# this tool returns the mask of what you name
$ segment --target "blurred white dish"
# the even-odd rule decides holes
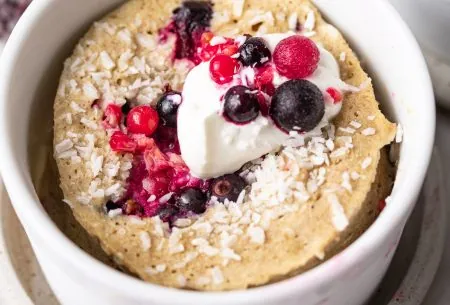
[[[438,102],[447,107],[450,107],[450,10],[450,0],[390,0],[398,10],[409,25],[421,45],[428,64]]]

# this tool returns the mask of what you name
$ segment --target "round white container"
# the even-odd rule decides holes
[[[148,305],[164,304],[177,305],[188,304],[211,305],[301,304],[306,305],[360,305],[368,299],[380,282],[391,260],[406,222],[413,208],[426,173],[434,141],[435,119],[435,104],[430,80],[425,63],[417,43],[395,10],[385,0],[317,0],[317,4],[331,22],[343,32],[370,71],[385,111],[396,121],[401,123],[405,131],[398,172],[390,203],[377,220],[360,238],[342,252],[323,264],[303,274],[274,284],[242,291],[211,293],[177,290],[146,283],[102,264],[78,248],[57,228],[40,204],[31,179],[27,156],[30,148],[29,119],[32,111],[47,109],[46,115],[42,116],[43,126],[50,124],[52,104],[63,60],[73,47],[76,40],[91,22],[122,1],[118,0],[87,0],[67,1],[41,0],[33,2],[16,27],[2,55],[0,75],[0,146],[3,152],[0,161],[1,173],[15,209],[30,239],[34,250],[52,289],[63,304],[74,305],[108,304],[113,305],[143,304]],[[34,132],[48,132],[43,129]]]

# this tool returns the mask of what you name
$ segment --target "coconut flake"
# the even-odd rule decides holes
[[[349,224],[348,218],[345,214],[344,210],[337,197],[334,193],[330,193],[332,194],[328,194],[328,201],[330,204],[332,216],[332,222],[336,230],[340,232],[344,231],[345,229]]]
[[[233,8],[232,12],[234,17],[236,18],[240,18],[242,16],[244,8],[245,2],[245,0],[234,0],[233,3]]]
[[[105,51],[102,51],[100,54],[100,60],[103,67],[104,68],[108,70],[110,70],[114,68],[115,67],[115,63],[114,62],[111,58],[109,54]]]
[[[108,216],[111,218],[118,217],[116,216],[122,215],[122,209],[118,208],[118,209],[111,210],[108,212]]]
[[[211,275],[213,284],[215,285],[219,285],[223,283],[224,279],[222,272],[219,267],[213,267],[211,270]]]
[[[81,118],[80,122],[87,127],[91,129],[95,130],[99,127],[98,126],[95,122],[84,117],[82,118]]]
[[[60,154],[69,150],[73,148],[74,145],[71,139],[66,139],[56,145],[55,146],[55,150],[56,154]]]
[[[256,227],[256,226],[254,227],[249,227],[247,231],[247,233],[250,238],[251,242],[257,244],[261,245],[265,243],[265,234],[264,230],[260,227]]]
[[[362,131],[361,133],[365,136],[371,136],[376,134],[376,130],[373,128],[367,128],[363,130]]]
[[[368,157],[363,160],[361,165],[362,169],[366,169],[367,168],[371,165],[372,161],[372,158],[370,157]]]
[[[141,247],[144,252],[146,252],[150,250],[151,246],[151,239],[149,234],[147,233],[149,232],[142,231],[139,233],[139,237],[141,242]]]
[[[298,14],[299,13],[295,12],[291,14],[288,19],[288,24],[289,30],[294,31],[297,29],[298,21]]]
[[[315,17],[314,10],[313,12],[312,10],[308,12],[306,19],[303,25],[304,28],[309,31],[313,31],[315,27]]]

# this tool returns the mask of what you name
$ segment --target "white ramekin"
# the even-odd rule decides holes
[[[394,9],[384,0],[320,0],[316,2],[328,19],[343,32],[373,77],[379,99],[383,100],[383,108],[394,119],[402,124],[405,132],[397,178],[390,203],[375,223],[358,240],[337,256],[308,272],[281,282],[249,290],[220,293],[205,293],[172,289],[146,283],[104,265],[82,251],[57,229],[40,204],[30,177],[28,154],[34,135],[48,130],[35,130],[30,134],[28,129],[30,116],[37,106],[50,114],[42,117],[42,126],[51,126],[51,107],[63,59],[68,55],[76,40],[92,21],[122,1],[118,0],[35,0],[18,23],[5,49],[0,66],[0,146],[2,150],[0,161],[2,175],[17,213],[31,241],[48,281],[63,304],[106,304],[115,305],[138,304],[213,304],[217,305],[242,304],[257,304],[350,305],[362,304],[376,288],[389,264],[401,233],[413,207],[423,181],[430,158],[434,139],[435,115],[433,91],[425,63],[417,43]]]

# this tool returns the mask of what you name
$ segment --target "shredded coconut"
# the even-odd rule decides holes
[[[295,12],[289,16],[288,23],[289,30],[294,31],[297,29],[298,19],[298,14]]]
[[[223,283],[224,279],[222,272],[219,267],[213,267],[211,270],[211,275],[213,284],[215,285],[219,285]]]
[[[245,1],[246,0],[234,0],[233,3],[233,15],[236,19],[237,18],[241,17],[244,9]]]
[[[364,159],[361,165],[362,169],[366,169],[367,168],[371,165],[372,161],[372,158],[370,157],[368,157]]]
[[[142,250],[145,252],[149,250],[150,250],[151,246],[151,240],[150,236],[147,232],[143,231],[142,230],[139,234],[139,236],[141,243]]]
[[[261,245],[265,243],[265,235],[264,230],[260,227],[249,227],[247,234],[249,235],[251,242],[256,243],[254,244],[259,244]]]
[[[306,30],[311,31],[313,31],[315,27],[315,17],[314,10],[313,12],[312,10],[308,12],[306,19],[303,26]]]
[[[122,209],[119,208],[119,209],[110,210],[108,213],[108,216],[111,218],[113,218],[117,216],[122,215]]]
[[[332,222],[336,230],[340,231],[340,232],[345,230],[345,229],[349,224],[348,218],[346,216],[344,210],[337,197],[334,193],[330,193],[332,194],[328,194],[328,200],[330,204],[332,216]]]
[[[363,130],[362,131],[361,133],[365,136],[368,136],[375,135],[376,131],[374,128],[367,128]]]

